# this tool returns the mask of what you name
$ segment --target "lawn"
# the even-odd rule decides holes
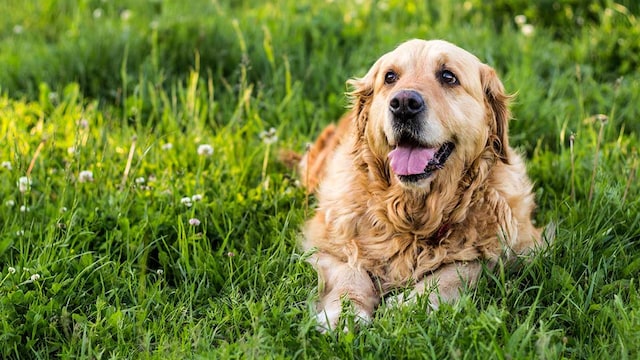
[[[195,0],[186,2],[165,0],[3,0],[0,4],[0,222],[0,358],[155,358],[160,359],[225,358],[454,358],[509,359],[550,358],[636,359],[640,357],[640,188],[637,184],[640,140],[640,5],[634,0],[558,1],[492,0],[445,1],[363,0]],[[316,275],[297,246],[300,225],[313,211],[314,201],[299,187],[294,174],[277,161],[281,149],[303,150],[324,125],[336,120],[347,107],[345,80],[363,74],[382,53],[413,37],[447,39],[467,49],[498,70],[507,90],[517,96],[512,104],[511,143],[526,155],[530,175],[536,184],[537,224],[557,223],[556,241],[528,264],[483,273],[478,288],[466,292],[459,301],[427,315],[423,302],[394,311],[381,305],[369,327],[353,327],[353,317],[344,317],[351,331],[320,334],[315,329],[313,305],[318,293]]]

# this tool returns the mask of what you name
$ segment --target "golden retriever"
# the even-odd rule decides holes
[[[446,41],[411,40],[379,58],[363,78],[350,80],[352,108],[337,125],[328,126],[299,162],[299,171],[305,186],[316,194],[318,203],[315,214],[303,228],[302,250],[313,252],[308,259],[319,274],[320,296],[317,319],[321,330],[334,329],[338,323],[344,301],[350,301],[359,320],[368,321],[382,298],[393,290],[412,286],[410,293],[397,295],[392,302],[404,303],[421,294],[427,295],[430,307],[436,309],[441,302],[456,300],[463,288],[474,285],[482,269],[482,260],[491,266],[501,257],[527,253],[542,244],[541,231],[532,224],[534,197],[522,158],[508,145],[509,98],[494,70],[470,53]]]

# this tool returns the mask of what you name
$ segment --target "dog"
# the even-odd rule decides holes
[[[510,97],[493,69],[468,52],[446,41],[414,39],[403,43],[377,60],[364,77],[350,80],[352,109],[335,125],[329,125],[299,160],[298,171],[304,186],[317,198],[317,208],[302,230],[301,249],[310,254],[308,259],[319,275],[318,327],[322,331],[336,329],[345,302],[350,302],[358,320],[368,323],[382,299],[398,304],[413,302],[418,295],[428,296],[429,309],[437,309],[440,303],[456,301],[462,290],[475,285],[485,263],[490,268],[500,260],[528,254],[544,245],[541,229],[535,227],[531,220],[535,205],[532,183],[527,175],[523,158],[510,147],[508,138],[509,104]],[[409,291],[391,297],[391,293],[408,287]]]

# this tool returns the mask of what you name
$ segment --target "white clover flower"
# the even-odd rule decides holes
[[[195,226],[199,226],[201,223],[202,222],[198,219],[196,218],[192,218],[188,220],[189,224],[195,227]]]
[[[87,119],[83,118],[79,120],[77,124],[80,128],[85,129],[89,127],[89,121]]]
[[[17,232],[16,230],[16,235],[19,236],[23,236],[25,232],[23,231],[25,230],[18,230]]]
[[[526,16],[521,14],[522,15],[519,15],[515,16],[514,20],[517,25],[521,26],[527,23],[525,22],[527,21]]]
[[[82,183],[87,182],[93,182],[94,180],[92,171],[88,170],[84,170],[80,172],[78,176],[78,181]]]
[[[62,206],[64,207],[60,208],[60,212],[63,213],[64,213],[68,211],[67,207]]]
[[[13,30],[14,34],[18,35],[23,33],[24,29],[23,26],[19,25],[15,25],[13,28]]]
[[[180,200],[181,202],[181,203],[187,207],[191,207],[193,205],[192,200],[190,197],[184,197]]]
[[[8,267],[8,269],[7,269],[10,274],[14,274],[16,273],[16,269],[13,267]]]
[[[127,9],[123,11],[122,11],[120,15],[120,16],[123,21],[127,21],[131,18],[132,14],[133,13],[129,10]]]
[[[103,10],[100,8],[96,8],[93,12],[93,17],[97,19],[102,17],[103,13]]]
[[[140,185],[144,184],[146,180],[145,179],[144,177],[139,177],[135,179],[135,183]]]
[[[7,169],[8,170],[12,170],[12,165],[10,161],[3,161],[1,165],[2,167]]]
[[[163,269],[157,269],[156,272],[157,275],[163,275],[164,272]]]
[[[11,207],[15,206],[15,201],[11,199],[10,199],[6,201],[5,204],[7,207]]]
[[[152,21],[151,21],[149,25],[150,29],[155,30],[157,30],[159,27],[159,22],[158,20],[154,20]]]
[[[20,208],[20,212],[29,212],[30,210],[30,208],[29,207],[25,205],[21,205]]]
[[[208,144],[201,144],[200,146],[199,144],[197,151],[198,155],[203,156],[210,156],[213,154],[214,150],[212,146]]]
[[[30,188],[32,183],[30,179],[28,177],[24,176],[22,177],[20,177],[17,183],[17,187],[18,186],[20,192],[23,193],[27,192]]]
[[[70,155],[74,155],[79,153],[78,149],[74,146],[71,146],[67,148],[67,153]]]
[[[199,194],[194,194],[191,198],[192,201],[195,202],[201,201],[203,199],[203,195]]]
[[[527,36],[527,37],[532,35],[534,31],[534,26],[530,24],[523,24],[521,28],[521,33],[522,31],[523,35]]]
[[[233,257],[236,255],[232,252],[230,250],[227,254],[228,257]]]
[[[171,148],[173,147],[172,143],[166,143],[164,144],[163,144],[161,148],[166,151],[167,150],[173,149]]]
[[[36,273],[32,275],[31,274],[30,280],[35,282],[36,281],[40,279],[40,275]]]
[[[275,128],[271,127],[270,129],[266,131],[262,131],[259,135],[262,140],[265,144],[271,144],[276,143],[278,139]]]

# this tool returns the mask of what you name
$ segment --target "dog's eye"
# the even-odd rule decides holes
[[[398,74],[393,71],[388,71],[385,75],[385,84],[391,84],[395,83],[398,79]]]
[[[459,82],[456,76],[451,71],[447,70],[443,70],[440,74],[440,78],[441,82],[450,85],[457,85],[460,83]]]

